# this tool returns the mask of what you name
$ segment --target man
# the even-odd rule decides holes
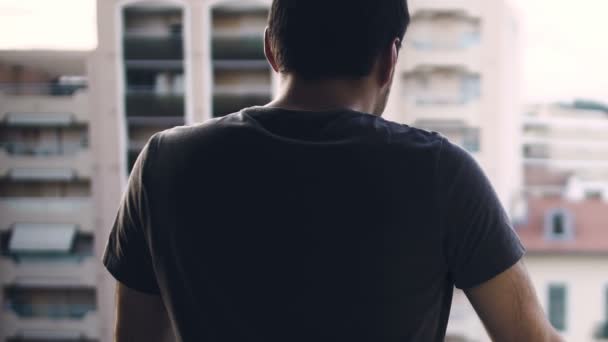
[[[265,37],[265,53],[270,64],[281,76],[281,89],[277,99],[263,107],[254,107],[197,125],[171,129],[153,136],[136,162],[107,247],[103,262],[118,281],[116,340],[121,341],[160,341],[174,337],[180,341],[303,341],[443,341],[454,287],[463,288],[494,341],[559,341],[544,316],[521,260],[524,251],[487,179],[469,154],[437,134],[380,119],[388,96],[409,16],[404,0],[274,0]]]

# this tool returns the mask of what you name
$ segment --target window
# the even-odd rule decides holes
[[[97,310],[96,297],[94,288],[82,287],[65,287],[61,286],[45,287],[32,287],[25,285],[18,285],[4,288],[4,308],[13,312],[19,317],[24,318],[67,319],[75,320],[85,318],[86,315]]]
[[[45,225],[39,224],[19,224],[14,227],[8,248],[11,253],[46,253],[50,252],[59,253],[66,253],[70,251],[72,247],[76,232],[76,225],[71,225],[49,224]]]
[[[605,290],[604,299],[605,303],[604,312],[604,319],[606,324],[608,324],[608,286],[606,286]]]
[[[540,144],[534,143],[532,144],[528,144],[524,145],[524,157],[527,158],[536,158],[545,159],[549,157],[549,149],[547,145],[545,144]]]
[[[608,286],[605,287],[604,300],[604,316],[603,320],[599,323],[597,328],[595,332],[595,338],[601,340],[608,339]]]
[[[574,237],[573,220],[572,216],[569,211],[561,208],[557,208],[559,209],[554,209],[548,212],[545,218],[545,239],[553,241],[563,241],[572,240]]]
[[[586,190],[585,193],[585,198],[591,200],[601,200],[602,198],[602,191],[600,190]]]
[[[480,29],[475,29],[475,30],[463,32],[460,37],[460,42],[459,47],[462,48],[468,48],[470,47],[479,45],[481,40],[481,34],[479,30]]]
[[[561,236],[565,234],[564,221],[564,214],[560,212],[553,215],[552,220],[552,234],[556,236]]]
[[[460,82],[461,88],[461,101],[464,103],[468,103],[476,100],[480,98],[481,94],[481,80],[479,75],[471,74],[466,74],[461,76]]]
[[[565,285],[561,284],[549,284],[548,294],[549,298],[548,309],[549,319],[554,328],[560,331],[566,331],[566,311],[567,309],[566,304],[567,290]]]
[[[479,128],[467,128],[463,134],[462,143],[462,147],[471,153],[475,153],[480,151],[480,147]]]

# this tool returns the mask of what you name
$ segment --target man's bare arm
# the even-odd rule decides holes
[[[117,281],[116,293],[117,305],[117,315],[115,331],[115,342],[134,342],[138,341],[157,342],[166,342],[173,341],[174,337],[170,322],[164,305],[160,296],[156,296],[147,294],[130,289]]]
[[[548,321],[541,307],[524,265],[520,262],[511,268],[492,279],[476,287],[465,290],[466,294],[494,342],[524,342],[528,341],[541,342],[554,342],[563,341]]]

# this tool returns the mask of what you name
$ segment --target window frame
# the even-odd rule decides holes
[[[545,240],[550,241],[573,241],[575,232],[574,225],[574,215],[568,210],[564,208],[553,208],[546,213],[544,219],[544,234]],[[556,234],[554,228],[554,221],[557,215],[561,215],[563,218],[563,233],[559,234]]]

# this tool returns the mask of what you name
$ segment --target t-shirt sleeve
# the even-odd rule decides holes
[[[439,206],[443,236],[443,250],[450,273],[457,287],[463,289],[475,287],[507,270],[521,259],[525,250],[513,228],[507,215],[488,179],[470,153],[444,139],[439,158],[438,167],[439,173],[438,192]]]
[[[154,150],[154,136],[143,149],[136,161],[130,175],[127,188],[122,198],[106,247],[103,257],[103,262],[106,268],[114,277],[117,281],[130,288],[142,292],[152,294],[158,294],[159,290],[151,258],[150,249],[145,234],[146,228],[149,223],[148,201],[145,181]]]

